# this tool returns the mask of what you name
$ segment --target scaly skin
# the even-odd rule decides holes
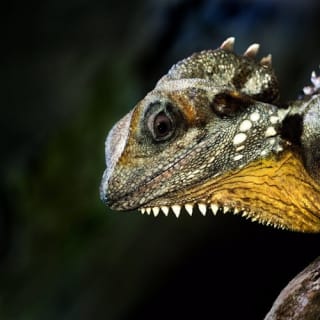
[[[255,44],[250,46],[242,57],[233,53],[234,38],[229,38],[216,50],[203,51],[181,61],[172,67],[168,74],[161,78],[154,89],[128,114],[113,127],[106,140],[106,168],[100,188],[101,197],[113,210],[138,210],[156,215],[162,210],[167,216],[170,210],[178,217],[183,206],[190,215],[195,204],[204,215],[208,208],[215,214],[219,211],[236,213],[266,224],[303,232],[320,232],[320,181],[319,177],[320,113],[318,78],[313,75],[313,86],[304,89],[305,95],[302,99],[291,102],[285,110],[277,105],[279,93],[277,80],[272,69],[270,54],[258,62],[254,60],[259,47]]]

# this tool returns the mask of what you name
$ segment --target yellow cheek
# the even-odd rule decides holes
[[[269,224],[274,226],[302,232],[320,232],[320,187],[309,175],[306,171],[299,156],[290,149],[277,157],[273,156],[267,159],[255,161],[251,163],[242,169],[235,170],[215,178],[210,179],[198,186],[184,191],[184,196],[195,202],[200,202],[208,204],[218,204],[246,211],[246,215],[252,219],[265,224]]]

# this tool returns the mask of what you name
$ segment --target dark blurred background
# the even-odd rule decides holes
[[[218,47],[223,40],[232,35],[236,37],[236,51],[241,53],[253,42],[261,42],[261,55],[273,54],[274,67],[280,80],[283,100],[295,98],[309,81],[310,73],[320,64],[320,5],[319,1],[153,0],[140,1],[92,0],[45,0],[36,2],[12,2],[2,5],[3,32],[0,77],[2,93],[0,125],[1,148],[0,185],[0,319],[28,320],[57,319],[77,320],[98,319],[118,320],[141,319],[263,319],[278,294],[290,279],[320,254],[320,235],[301,234],[275,230],[229,215],[201,217],[199,212],[192,217],[184,215],[180,218],[142,216],[136,212],[120,213],[110,211],[99,200],[98,188],[104,167],[104,139],[114,122],[126,113],[149,91],[172,64],[198,50]]]

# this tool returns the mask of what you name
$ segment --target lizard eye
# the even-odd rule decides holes
[[[149,120],[148,121],[148,127],[155,141],[163,141],[167,140],[171,137],[174,132],[174,127],[173,120],[166,112],[162,111],[154,115],[150,116]]]

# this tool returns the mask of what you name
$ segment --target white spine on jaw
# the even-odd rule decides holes
[[[260,114],[257,112],[253,112],[250,116],[250,120],[254,122],[258,121],[260,118]]]
[[[265,137],[271,137],[276,135],[277,133],[274,127],[271,126],[267,128],[265,132]]]
[[[237,133],[233,139],[233,144],[236,146],[241,144],[246,140],[247,136],[246,134],[242,133],[238,133],[238,135]]]
[[[240,125],[239,127],[239,131],[241,132],[245,132],[251,129],[252,125],[252,122],[249,120],[245,119]]]

